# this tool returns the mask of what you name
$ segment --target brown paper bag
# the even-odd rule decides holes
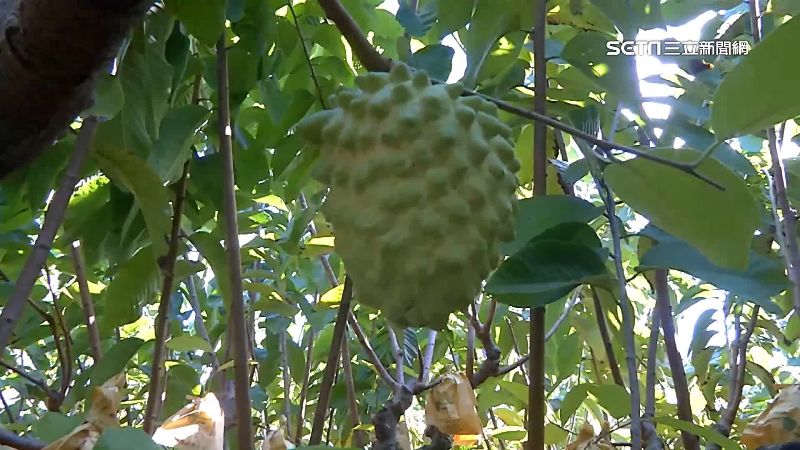
[[[119,421],[117,415],[120,403],[125,394],[124,390],[127,379],[123,373],[113,377],[100,386],[93,389],[92,394],[92,402],[88,412],[86,421],[75,429],[69,434],[47,445],[43,450],[89,450],[93,449],[103,430],[110,426],[119,426]]]
[[[153,436],[153,440],[158,444],[173,447],[178,450],[224,450],[224,414],[218,400],[212,392],[202,398],[193,398],[189,404],[168,418],[156,431]]]
[[[781,444],[789,442],[800,441],[800,385],[788,385],[782,387],[773,401],[754,421],[746,426],[741,436],[741,443],[749,449],[755,449],[762,446],[776,444]]]
[[[567,445],[566,450],[617,450],[608,440],[608,436],[606,435],[599,438],[595,436],[595,431],[592,425],[588,423],[583,423],[580,428],[577,437],[575,441]],[[607,434],[608,423],[603,423],[603,432]]]
[[[480,435],[482,428],[476,409],[477,401],[470,382],[464,373],[446,375],[439,384],[434,387],[428,392],[425,405],[426,425],[437,427],[441,432],[451,435]]]
[[[282,427],[268,432],[262,444],[262,450],[287,450],[292,449],[295,447],[293,443],[285,438]]]

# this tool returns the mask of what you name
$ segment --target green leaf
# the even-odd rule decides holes
[[[569,436],[569,432],[565,430],[553,423],[547,423],[544,430],[545,438],[545,445],[557,445],[563,443]]]
[[[687,431],[703,438],[710,442],[716,443],[725,450],[743,450],[735,441],[723,436],[712,427],[703,427],[671,417],[656,417],[652,419],[655,423],[659,423],[680,431]]]
[[[94,99],[94,103],[87,113],[101,117],[110,118],[116,115],[122,109],[124,102],[124,93],[119,78],[107,73],[101,73],[95,86]]]
[[[179,19],[184,25],[187,31],[203,44],[209,47],[213,47],[221,35],[224,28],[226,9],[226,0],[205,0],[202,5],[198,5],[194,0],[165,0],[166,8]]]
[[[560,56],[584,74],[602,91],[607,91],[628,107],[638,111],[641,101],[638,89],[631,89],[631,86],[638,86],[639,81],[636,76],[635,63],[635,58],[607,55],[606,43],[615,38],[605,33],[593,32],[587,32],[578,34],[567,42]]]
[[[702,174],[724,187],[724,191],[682,171],[652,161],[637,158],[620,163],[610,164],[605,169],[606,180],[615,193],[634,209],[660,228],[694,246],[713,263],[725,268],[744,270],[747,266],[753,234],[760,221],[758,205],[744,182],[734,173],[716,160],[707,159],[697,168],[697,172]],[[679,162],[690,162],[699,158],[700,152],[686,149],[662,149],[649,152],[657,156]]]
[[[491,436],[496,439],[508,441],[520,441],[524,440],[527,434],[525,427],[519,426],[502,426],[492,431]]]
[[[103,431],[94,447],[95,450],[161,450],[161,447],[156,444],[148,434],[141,430],[132,428],[120,428],[110,427]]]
[[[128,338],[120,341],[113,346],[104,356],[100,362],[93,366],[91,374],[90,383],[93,387],[101,385],[112,377],[122,372],[131,359],[146,342],[138,338]]]
[[[795,17],[779,27],[751,50],[733,70],[726,74],[714,96],[711,118],[711,125],[715,132],[718,141],[732,137],[756,132],[765,128],[795,117],[800,113],[800,91],[797,87],[796,73],[800,72],[800,60],[786,56],[793,54],[797,44],[800,40],[800,17]]]
[[[66,416],[60,413],[49,411],[33,422],[32,430],[35,435],[44,441],[50,443],[70,433],[75,428],[83,423],[84,419],[83,415],[78,415]]]
[[[591,385],[588,390],[597,400],[599,405],[611,414],[614,418],[618,419],[631,414],[631,404],[629,392],[624,387],[614,384],[602,384],[600,385]]]
[[[167,374],[166,396],[161,414],[164,419],[170,416],[176,412],[186,404],[186,397],[192,394],[194,389],[199,383],[199,375],[197,371],[191,367],[185,364],[179,364],[169,367]]]
[[[165,344],[167,348],[179,352],[190,352],[199,350],[205,352],[212,352],[213,350],[208,342],[199,336],[193,335],[187,335],[186,334],[178,336],[172,338]]]
[[[501,251],[506,255],[513,255],[521,249],[532,239],[549,229],[563,223],[572,222],[580,222],[587,223],[600,216],[603,209],[577,197],[551,195],[553,196],[539,196],[519,201],[515,221],[516,227],[515,240],[501,245]]]
[[[117,184],[122,186],[134,195],[136,203],[142,212],[153,249],[152,256],[156,258],[167,253],[167,247],[165,237],[170,229],[171,217],[169,197],[160,177],[150,167],[147,163],[135,155],[114,147],[100,147],[94,152],[94,156],[102,170]]]
[[[210,266],[215,275],[215,279],[218,284],[220,293],[227,308],[231,301],[231,294],[229,276],[229,267],[226,254],[219,238],[211,233],[203,232],[192,234],[190,240]]]
[[[486,292],[497,296],[499,302],[513,306],[526,307],[545,305],[558,300],[580,284],[589,283],[602,283],[609,278],[604,261],[595,250],[583,244],[559,240],[543,239],[533,241],[520,251],[503,262],[499,268],[493,273],[486,286]]]
[[[151,247],[145,247],[137,252],[134,256],[121,264],[109,285],[104,292],[103,299],[105,308],[99,322],[103,330],[111,330],[115,327],[134,322],[141,316],[141,310],[142,306],[152,300],[159,289],[160,274],[157,266],[154,262]]]
[[[782,260],[750,251],[747,269],[740,271],[724,268],[712,263],[695,248],[686,243],[652,227],[648,227],[641,233],[657,240],[658,244],[649,249],[640,259],[640,265],[636,270],[643,271],[654,268],[669,268],[676,269],[694,276],[727,291],[740,295],[761,305],[770,313],[782,315],[780,308],[770,298],[789,288],[791,284],[785,274]]]
[[[440,44],[433,44],[425,47],[413,53],[409,58],[407,62],[409,66],[425,71],[431,78],[444,81],[448,79],[451,72],[452,64],[452,60],[455,52],[451,47]]]
[[[559,415],[562,425],[565,424],[568,419],[573,416],[585,399],[587,398],[590,385],[586,384],[582,384],[572,388],[564,397],[560,404],[559,411]]]
[[[200,126],[209,113],[207,109],[197,105],[189,105],[169,110],[161,122],[158,142],[154,142],[154,151],[148,156],[148,163],[163,181],[169,181],[173,179],[180,173],[183,163],[191,157],[190,146],[195,136],[195,132]]]

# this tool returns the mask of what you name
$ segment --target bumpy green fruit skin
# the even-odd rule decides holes
[[[336,108],[308,115],[295,129],[309,144],[321,147],[321,157],[313,176],[331,188],[323,210],[336,232],[336,247],[353,279],[358,301],[376,308],[399,326],[443,328],[452,312],[465,309],[479,292],[482,282],[500,261],[499,242],[513,239],[517,180],[515,173],[521,168],[509,139],[512,130],[498,119],[496,106],[478,97],[459,97],[464,89],[459,85],[433,85],[423,72],[412,74],[407,66],[397,63],[389,73],[369,73],[356,79],[356,90],[342,90],[333,97]]]

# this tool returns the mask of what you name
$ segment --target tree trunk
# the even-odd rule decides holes
[[[95,75],[105,68],[114,57],[128,30],[142,19],[153,0],[0,0],[0,103],[5,106],[0,109],[0,179],[31,161],[64,133],[77,115],[91,105]]]

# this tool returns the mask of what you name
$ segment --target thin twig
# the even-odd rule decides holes
[[[224,183],[224,204],[225,248],[229,269],[231,305],[233,347],[235,396],[239,450],[253,450],[253,437],[251,415],[249,361],[247,327],[242,284],[240,247],[239,243],[235,179],[230,112],[230,99],[227,50],[224,33],[217,42],[217,77],[219,104],[218,111],[219,152],[222,157],[222,168]]]
[[[79,288],[82,307],[89,337],[90,348],[94,364],[100,363],[102,356],[102,347],[101,342],[94,305],[89,289],[82,249],[80,241],[74,241],[70,247],[76,276]]]
[[[13,412],[10,407],[5,398],[3,391],[0,391],[0,403],[2,403],[4,410],[5,411],[9,421],[9,423],[13,424],[16,423],[16,419]]]
[[[419,380],[423,382],[428,382],[430,375],[437,335],[437,330],[429,330],[427,342],[424,355],[422,358],[420,375]]]
[[[188,299],[194,313],[195,330],[200,337],[209,344],[212,349],[209,353],[211,360],[211,364],[212,368],[215,372],[219,369],[220,365],[216,352],[212,350],[214,347],[202,316],[202,310],[197,293],[194,275],[190,275],[186,281],[188,292]]]
[[[21,317],[28,298],[51,249],[55,237],[61,224],[72,193],[79,179],[84,162],[92,147],[92,143],[98,121],[95,116],[85,118],[78,136],[75,149],[72,153],[63,179],[54,194],[45,215],[42,227],[38,234],[32,250],[25,263],[16,281],[14,290],[0,313],[0,348],[7,348],[16,325]]]
[[[368,443],[368,437],[363,430],[355,430],[361,423],[357,397],[352,370],[352,361],[349,346],[349,339],[342,340],[342,356],[341,360],[347,396],[348,411],[348,415],[352,429],[352,439],[353,445],[357,448],[364,448]]]
[[[800,315],[800,250],[797,239],[797,217],[788,199],[786,172],[780,155],[774,125],[766,129],[774,182],[775,198],[783,216],[784,241],[787,247],[780,247],[788,263],[787,272],[794,286],[792,290],[794,310],[796,315]],[[760,8],[758,0],[750,0],[749,7],[752,35],[754,43],[758,44],[762,38],[758,19]]]
[[[341,344],[345,335],[347,320],[350,310],[350,302],[352,298],[353,283],[349,276],[345,278],[342,295],[334,327],[330,350],[327,359],[320,388],[320,392],[317,403],[311,433],[309,440],[309,445],[319,445],[322,441],[322,435],[324,431],[325,420],[328,415],[331,391],[334,385],[338,362],[341,350]]]
[[[590,287],[592,295],[595,311],[595,315],[599,331],[609,365],[615,384],[625,387],[625,384],[620,369],[619,363],[614,352],[613,346],[607,324],[604,311],[597,291],[594,287]]]
[[[403,347],[398,341],[397,335],[391,325],[387,325],[387,331],[389,338],[390,347],[395,360],[395,379],[397,383],[396,390],[405,385],[404,371],[405,369],[405,362]],[[398,391],[395,395],[399,395]]]
[[[167,255],[160,260],[163,279],[157,316],[155,322],[155,342],[153,352],[150,377],[150,382],[143,426],[145,432],[152,435],[155,431],[158,418],[161,412],[164,387],[164,380],[166,375],[164,366],[167,350],[165,344],[169,336],[169,313],[174,283],[175,267],[179,251],[181,221],[191,158],[184,163],[182,175],[176,189],[176,197],[173,204],[172,221]]]
[[[305,40],[301,31],[299,21],[294,8],[292,0],[287,0],[286,2],[293,19],[294,23],[304,55],[308,65],[313,83],[317,92],[318,98],[323,109],[327,109],[325,99],[310,56],[310,53],[307,47]]]
[[[382,381],[389,387],[393,389],[398,384],[382,363],[367,339],[363,330],[352,311],[348,315],[348,324],[354,332],[358,341],[366,353],[368,358],[378,373]]]
[[[49,399],[54,400],[58,399],[57,393],[53,392],[47,385],[43,380],[40,380],[33,377],[17,367],[0,360],[0,366],[10,371],[15,373],[21,377],[28,381],[41,390]]]
[[[677,400],[677,412],[678,418],[688,423],[693,423],[693,416],[691,408],[689,389],[682,358],[676,344],[674,320],[670,303],[668,280],[668,271],[664,269],[655,269],[655,282],[657,307],[660,308],[660,320],[664,338],[665,347],[668,358]],[[699,437],[686,431],[681,431],[684,448],[688,450],[700,450]]]
[[[304,417],[306,402],[310,380],[313,359],[312,356],[315,337],[315,333],[313,329],[309,328],[307,336],[307,343],[305,371],[301,388],[298,418],[294,438],[297,445],[302,443]]]
[[[281,354],[281,362],[282,378],[284,401],[284,415],[286,419],[285,430],[291,430],[291,412],[292,408],[291,401],[291,377],[289,368],[289,364],[287,342],[287,330],[282,330],[278,333],[279,341],[279,347]]]
[[[625,341],[626,359],[629,381],[629,389],[631,396],[631,446],[633,450],[642,450],[640,398],[640,391],[638,377],[638,368],[636,358],[636,348],[634,332],[635,318],[633,306],[627,294],[627,286],[624,268],[622,262],[623,256],[621,248],[621,232],[616,216],[611,189],[605,184],[603,180],[598,178],[596,182],[602,195],[608,217],[613,247],[614,261],[619,287],[619,298],[623,321],[622,327]]]
[[[560,316],[559,316],[545,335],[545,341],[547,341],[554,336],[560,327],[566,320],[569,316],[569,314],[577,303],[580,297],[582,287],[578,287],[573,293],[566,305]]]

